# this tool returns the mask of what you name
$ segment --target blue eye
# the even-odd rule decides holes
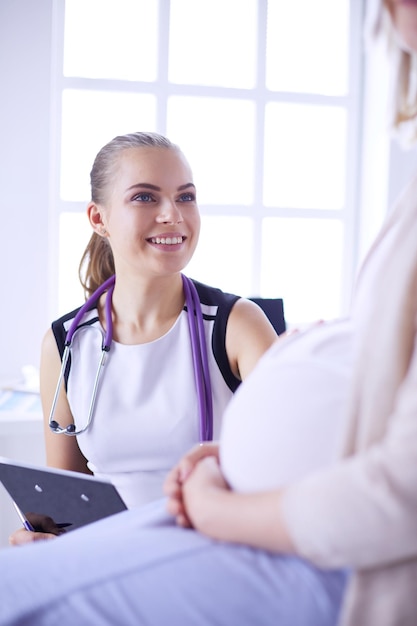
[[[192,202],[196,200],[195,194],[188,192],[181,195],[178,200],[180,202]]]
[[[141,202],[148,203],[153,201],[153,198],[151,194],[147,192],[143,192],[136,194],[132,199],[132,200]]]

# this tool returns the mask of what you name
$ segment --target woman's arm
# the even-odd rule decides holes
[[[61,367],[61,363],[58,350],[51,328],[46,334],[42,344],[40,374],[40,390],[44,421],[44,435],[47,465],[53,467],[85,473],[91,473],[87,466],[87,461],[79,449],[76,437],[54,434],[49,427],[49,415]],[[38,510],[37,521],[34,525],[37,529],[36,533],[22,528],[13,533],[8,540],[11,545],[21,545],[34,541],[53,538],[63,532],[56,527],[50,517],[41,516],[42,512]],[[74,422],[63,385],[61,389],[56,408],[55,419],[63,426]]]
[[[86,473],[91,473],[87,466],[87,461],[79,449],[76,437],[56,434],[49,427],[49,415],[61,367],[61,361],[52,329],[48,329],[42,344],[40,372],[40,389],[44,421],[44,434],[47,465],[53,467]],[[74,422],[63,384],[58,399],[54,418],[60,425],[65,426]]]
[[[226,334],[226,349],[232,371],[238,379],[244,380],[253,369],[260,358],[279,337],[267,317],[260,307],[252,301],[242,298],[234,304],[228,320]]]
[[[230,490],[221,472],[218,461],[215,457],[206,457],[196,465],[183,485],[183,498],[189,521],[195,529],[215,539],[229,542],[246,544],[253,547],[281,553],[294,553],[295,549],[289,534],[282,518],[280,508],[281,492],[277,490],[263,493],[247,494],[237,493]]]

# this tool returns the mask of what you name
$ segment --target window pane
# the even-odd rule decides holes
[[[342,264],[344,231],[342,222],[338,220],[304,219],[267,218],[263,220],[261,291],[262,297],[283,297],[286,319],[291,323],[313,322],[320,319],[330,319],[340,316],[341,307]]]
[[[59,315],[64,314],[83,304],[84,300],[84,293],[78,278],[78,269],[81,257],[90,238],[92,233],[92,229],[85,213],[68,213],[64,212],[60,214],[59,227],[59,278],[58,293]]]
[[[187,275],[200,281],[220,288],[226,291],[247,296],[251,295],[253,256],[252,237],[252,223],[251,218],[218,216],[209,216],[203,215],[199,244],[193,258],[185,270]]]
[[[307,92],[328,95],[346,95],[348,86],[349,4],[349,0],[268,0],[267,57],[266,83],[268,88],[272,90],[295,92]]]
[[[344,205],[345,197],[346,112],[343,108],[335,107],[300,105],[281,103],[269,103],[266,108],[265,131],[264,198],[265,205],[293,208],[341,209]]]
[[[254,86],[256,78],[257,4],[256,0],[213,0],[209,2],[201,0],[171,0],[169,78],[170,82],[231,87],[250,88]]]
[[[200,204],[231,204],[246,205],[251,203],[253,198],[254,163],[255,115],[254,102],[216,98],[172,97],[168,101],[168,118],[167,122],[168,136],[181,147],[193,170]]]
[[[157,73],[157,34],[158,0],[85,0],[65,0],[64,69],[64,76],[150,81],[155,80]]]
[[[61,182],[60,191],[62,199],[72,201],[85,201],[90,198],[89,175],[93,161],[99,149],[116,135],[142,130],[151,131],[156,130],[156,98],[152,95],[115,92],[64,90],[63,94],[62,115],[62,145]]]

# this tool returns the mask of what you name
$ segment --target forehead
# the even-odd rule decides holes
[[[154,147],[146,146],[145,147],[131,148],[125,150],[119,155],[116,166],[117,170],[117,175],[119,179],[135,179],[133,183],[146,182],[153,182],[157,179],[168,181],[180,178],[185,180],[181,180],[180,185],[184,182],[192,182],[192,173],[189,165],[181,151],[175,148]]]

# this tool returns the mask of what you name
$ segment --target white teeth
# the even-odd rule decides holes
[[[181,236],[177,237],[152,237],[151,240],[152,243],[168,245],[172,245],[179,244],[183,242],[183,238],[184,237]]]

